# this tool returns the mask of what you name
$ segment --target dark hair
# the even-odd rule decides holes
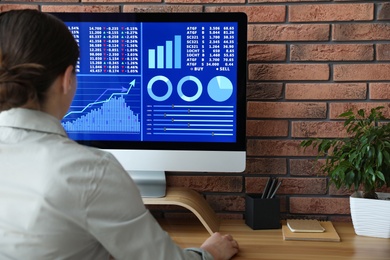
[[[35,99],[42,103],[45,98],[45,94],[47,90],[58,76],[65,71],[68,66],[72,64],[75,68],[79,55],[79,51],[77,43],[65,24],[57,18],[52,15],[34,10],[13,10],[0,14],[0,111],[7,110],[11,108],[23,106],[30,100]]]

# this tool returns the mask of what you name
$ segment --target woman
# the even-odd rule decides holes
[[[108,259],[110,254],[117,259],[155,260],[160,259],[229,259],[238,252],[238,243],[229,235],[214,234],[203,243],[200,248],[180,249],[161,228],[144,206],[136,186],[115,158],[108,153],[92,148],[79,145],[68,138],[59,122],[68,110],[76,89],[76,81],[75,68],[79,53],[77,44],[65,25],[53,16],[33,10],[18,10],[0,14],[0,229],[0,259]]]

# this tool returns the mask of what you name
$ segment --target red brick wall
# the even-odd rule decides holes
[[[390,116],[390,1],[334,0],[137,0],[130,1],[110,0],[62,0],[22,1],[2,0],[0,6],[0,11],[17,8],[36,8],[46,12],[52,11],[119,12],[224,12],[240,11],[246,12],[249,18],[248,37],[247,130],[247,170],[243,173],[168,173],[168,185],[190,187],[204,194],[211,206],[224,218],[242,218],[245,207],[244,194],[261,192],[268,176],[276,176],[284,181],[278,193],[282,202],[281,209],[284,217],[291,215],[336,220],[349,220],[349,190],[337,190],[333,187],[327,188],[328,181],[325,175],[318,171],[318,165],[323,162],[314,163],[315,151],[299,149],[300,140],[310,137],[343,137],[342,123],[336,120],[337,115],[349,108],[369,108],[381,105],[386,107],[385,115]],[[178,208],[163,208],[169,216],[177,215]]]

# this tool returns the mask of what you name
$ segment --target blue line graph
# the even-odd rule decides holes
[[[140,117],[140,113],[136,113],[134,109],[139,111],[139,98],[136,98],[132,101],[129,99],[131,91],[135,86],[136,82],[135,78],[128,84],[128,88],[124,87],[122,82],[117,82],[108,84],[108,82],[95,82],[96,89],[91,89],[85,93],[78,93],[78,96],[83,96],[84,99],[79,101],[75,100],[70,109],[63,119],[62,124],[67,132],[71,134],[72,132],[77,133],[87,132],[90,133],[109,134],[126,132],[127,133],[139,134],[141,130]],[[115,84],[121,84],[122,86],[115,88],[103,88],[109,85],[111,86]],[[110,95],[107,98],[103,99],[106,95]],[[132,102],[135,106],[128,105]],[[92,99],[94,96],[99,96],[95,99]],[[83,84],[82,80],[79,84]]]
[[[123,93],[115,93],[112,95],[124,94],[123,92],[127,92],[125,94],[128,94],[130,90],[134,85],[135,84],[135,80],[132,80],[134,81],[128,84],[130,85],[128,89],[127,89],[123,87],[120,89],[113,89],[115,88],[110,89],[106,89],[95,101],[96,102],[103,96],[107,93],[105,92],[119,90]]]

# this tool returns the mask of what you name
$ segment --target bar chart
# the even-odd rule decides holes
[[[181,69],[181,54],[182,50],[181,41],[181,35],[175,35],[173,41],[169,40],[165,41],[165,45],[158,45],[154,48],[148,49],[148,69]]]

